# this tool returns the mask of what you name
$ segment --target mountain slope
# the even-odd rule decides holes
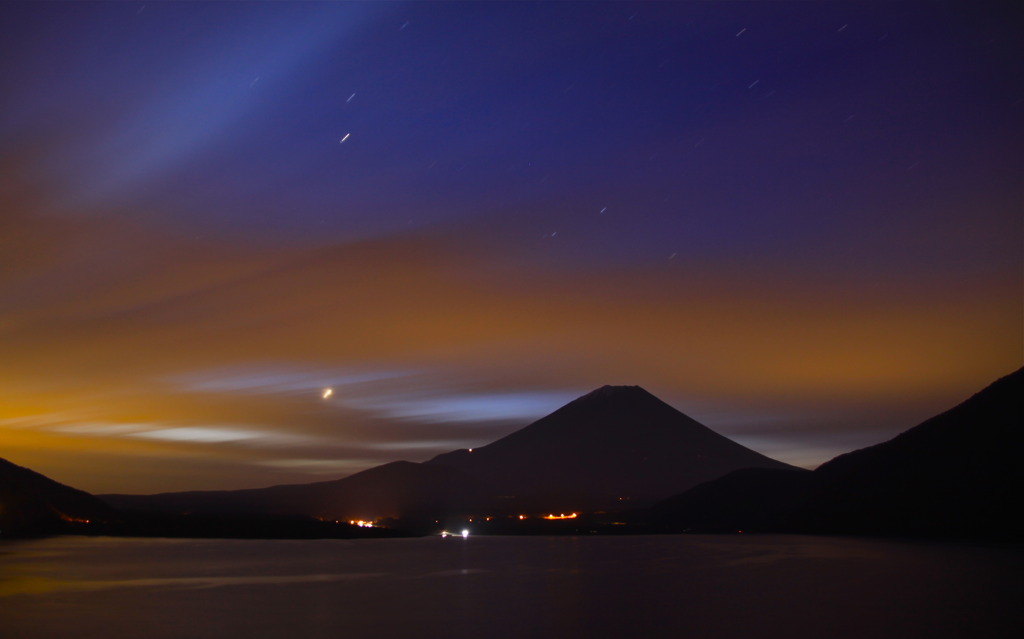
[[[1004,538],[1024,538],[1024,528],[1012,514],[1024,493],[1024,471],[1019,463],[1024,450],[1024,368],[997,381],[959,405],[883,443],[836,457],[808,475],[797,477],[759,473],[736,473],[672,498],[655,508],[656,518],[672,527],[705,530],[755,529],[854,534],[885,534]],[[771,501],[768,507],[758,494]]]
[[[470,452],[463,450],[440,455],[425,464],[452,467],[479,480],[494,504],[500,496],[527,509],[568,508],[586,509],[622,507],[624,501],[640,502],[656,500],[740,468],[791,468],[715,433],[637,386],[605,386],[572,402],[540,420],[493,443]]]
[[[426,510],[444,510],[450,508],[471,485],[462,475],[448,468],[434,468],[406,461],[399,461],[378,466],[339,480],[304,484],[278,485],[265,488],[228,491],[199,491],[168,493],[152,495],[104,495],[100,497],[107,503],[120,509],[185,514],[236,514],[303,515],[342,520],[359,519],[370,520],[403,516],[415,516]]]
[[[65,532],[89,523],[103,522],[113,517],[113,511],[99,499],[85,492],[61,484],[40,474],[0,458],[0,536],[16,536]]]

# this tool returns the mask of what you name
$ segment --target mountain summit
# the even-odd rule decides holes
[[[525,509],[569,507],[584,508],[622,507],[624,501],[647,501],[669,496],[678,486],[690,487],[740,468],[792,468],[753,451],[716,433],[658,399],[639,386],[604,386],[575,400],[534,423],[484,447],[443,454],[425,463],[456,469],[475,478],[494,501],[500,497]]]

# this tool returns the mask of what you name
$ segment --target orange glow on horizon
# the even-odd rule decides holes
[[[627,271],[599,286],[578,272],[553,274],[526,288],[487,258],[446,237],[412,236],[333,246],[312,258],[297,251],[256,252],[244,246],[180,244],[175,238],[115,225],[75,236],[72,247],[87,246],[110,232],[139,249],[131,284],[106,288],[86,297],[42,296],[5,319],[0,368],[0,437],[5,447],[2,457],[89,492],[103,493],[245,488],[320,480],[327,471],[276,463],[322,458],[324,446],[342,442],[350,465],[337,469],[336,477],[391,461],[376,445],[397,443],[409,433],[398,419],[349,407],[345,401],[360,394],[318,381],[303,397],[272,387],[243,393],[228,387],[200,392],[178,381],[197,375],[256,375],[266,362],[286,362],[300,370],[397,368],[423,371],[429,387],[453,370],[468,376],[486,373],[495,362],[503,362],[502,373],[473,389],[483,393],[504,391],[526,379],[535,387],[588,389],[617,379],[638,383],[688,415],[696,406],[737,406],[754,421],[760,413],[839,415],[862,409],[865,424],[895,413],[883,427],[904,429],[962,400],[1020,364],[1020,308],[1007,302],[1005,281],[957,292],[957,300],[972,311],[961,316],[945,312],[952,292],[924,290],[919,297],[893,300],[890,292],[849,285],[839,294],[814,277],[768,271],[755,278],[719,270],[696,282],[672,272]],[[846,450],[845,438],[832,450],[825,430],[807,433],[811,458],[788,451],[771,456],[812,466]],[[153,438],[146,431],[204,428],[210,439]],[[322,290],[346,291],[346,307],[323,306]],[[195,262],[166,264],[162,256],[198,251]],[[377,390],[404,390],[401,380],[372,382]],[[630,344],[595,356],[594,343]],[[372,288],[349,274],[375,272]],[[83,316],[98,318],[90,322],[44,321]],[[681,368],[663,363],[684,360],[694,365]],[[54,262],[57,272],[79,267]],[[122,314],[124,308],[146,309],[136,314]],[[685,394],[694,404],[671,401]],[[311,411],[310,396],[321,404]]]

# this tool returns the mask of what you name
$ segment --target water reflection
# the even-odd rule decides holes
[[[1020,610],[1022,554],[1019,548],[902,543],[851,539],[743,536],[582,537],[487,537],[341,541],[235,541],[60,538],[0,545],[0,603],[5,636],[32,639],[65,635],[71,619],[78,639],[164,638],[244,636],[248,638],[341,637],[370,632],[379,637],[437,636],[454,637],[602,637],[606,636],[807,638],[1018,637],[1024,625]]]

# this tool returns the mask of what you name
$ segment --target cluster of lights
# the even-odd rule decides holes
[[[575,512],[571,512],[567,514],[563,513],[556,514],[552,513],[544,515],[532,515],[520,514],[516,516],[520,521],[535,517],[546,520],[564,520],[575,519],[579,517],[581,513]],[[463,529],[460,533],[443,530],[439,533],[442,538],[452,536],[460,536],[464,538],[468,537],[471,532],[467,529]],[[360,525],[364,524],[368,526],[373,525],[369,522],[357,522],[353,521],[349,523]],[[490,522],[493,517],[487,516],[483,519]],[[471,523],[474,519],[470,517],[466,519]]]
[[[374,523],[372,521],[358,520],[350,520],[348,524],[367,528],[374,527]]]
[[[453,533],[446,530],[441,532],[441,537],[444,538],[450,536],[460,536],[465,539],[469,536],[469,529],[463,529],[459,535]]]
[[[578,512],[572,512],[568,514],[562,513],[556,515],[552,513],[539,517],[546,520],[557,520],[574,519],[580,516]],[[518,515],[518,520],[524,520],[531,516],[522,514]]]
[[[61,520],[66,522],[73,523],[87,524],[91,523],[91,519],[80,518],[72,516],[67,515],[58,511],[55,511]],[[0,511],[2,511],[1,507]]]

